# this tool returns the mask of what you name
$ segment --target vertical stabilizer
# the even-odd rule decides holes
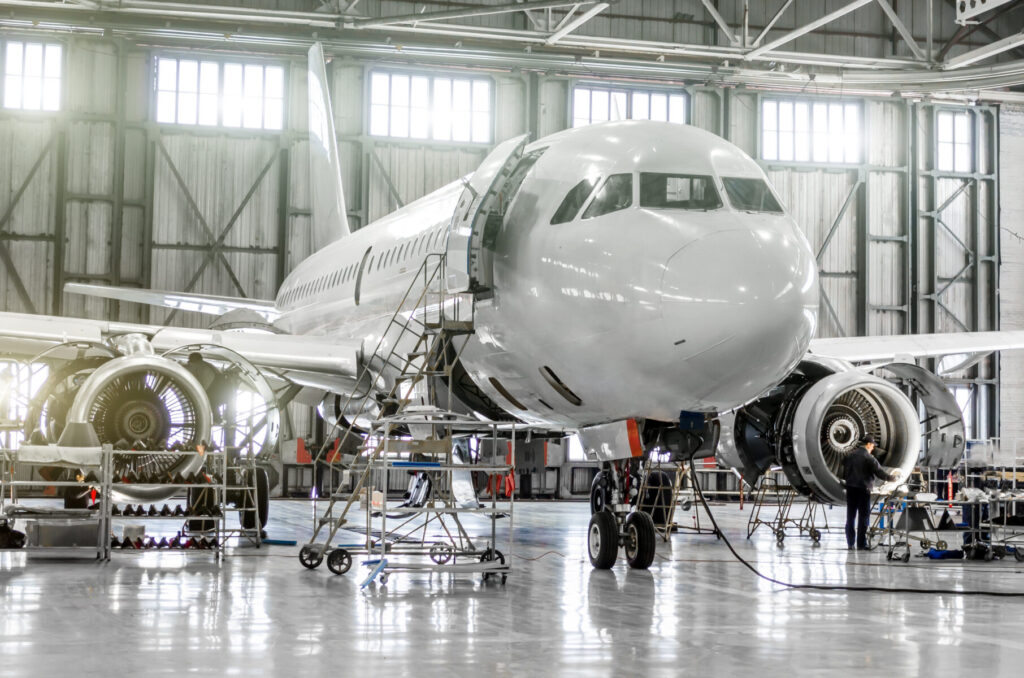
[[[319,249],[349,233],[345,201],[341,177],[340,164],[323,52],[321,43],[315,43],[308,52],[308,92],[310,188],[314,249]]]

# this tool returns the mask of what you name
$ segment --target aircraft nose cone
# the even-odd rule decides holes
[[[782,379],[805,353],[814,331],[818,301],[816,265],[808,244],[795,230],[767,224],[763,227],[720,231],[703,236],[672,255],[667,262],[661,288],[663,322],[686,380],[702,384],[695,392],[706,405],[727,408],[743,403]]]

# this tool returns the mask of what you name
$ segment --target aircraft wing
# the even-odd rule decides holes
[[[809,350],[811,354],[841,359],[856,363],[902,360],[906,358],[931,358],[962,354],[971,355],[986,354],[1001,350],[1024,349],[1024,331],[994,331],[990,332],[972,332],[838,338],[825,338],[812,340]]]
[[[64,287],[65,292],[83,295],[144,304],[220,316],[234,310],[248,310],[256,313],[269,322],[274,320],[279,314],[273,301],[199,294],[189,294],[177,292],[74,283],[67,283]]]
[[[331,390],[351,388],[358,376],[358,358],[362,343],[356,340],[339,340],[324,337],[275,334],[264,332],[215,331],[107,321],[12,313],[0,313],[0,354],[25,359],[57,345],[76,342],[101,342],[111,337],[133,333],[146,334],[157,353],[199,344],[211,344],[224,347],[241,355],[258,367],[275,371],[287,379],[294,373],[296,383]]]

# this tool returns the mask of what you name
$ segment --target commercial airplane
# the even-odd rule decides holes
[[[453,394],[461,406],[486,418],[513,418],[538,428],[578,433],[587,454],[605,465],[595,481],[588,544],[593,565],[610,568],[621,545],[632,567],[650,566],[655,536],[649,515],[629,508],[637,502],[639,459],[655,449],[685,458],[718,455],[752,480],[776,463],[804,493],[832,503],[843,501],[841,458],[868,432],[877,438],[882,464],[905,474],[918,462],[950,465],[963,452],[963,423],[956,402],[937,377],[914,363],[917,359],[1024,347],[1024,332],[815,339],[819,283],[814,252],[757,163],[733,144],[688,125],[642,121],[612,122],[563,131],[530,143],[523,136],[498,144],[476,171],[352,233],[348,227],[322,50],[315,44],[309,52],[309,102],[312,217],[318,250],[294,269],[272,301],[70,284],[68,292],[220,315],[244,310],[261,318],[262,331],[217,331],[9,313],[0,314],[0,352],[25,357],[48,349],[47,360],[78,365],[61,374],[83,377],[49,384],[43,391],[64,387],[70,406],[50,418],[62,422],[102,420],[105,438],[176,440],[188,446],[209,435],[211,405],[199,378],[184,363],[187,354],[209,350],[287,381],[319,401],[326,416],[362,414],[335,411],[336,405],[368,381],[384,391],[397,375],[367,359],[427,256],[445,254],[447,291],[473,299],[475,327],[459,357],[464,387]],[[134,378],[138,374],[160,374],[173,395],[161,397],[166,409],[192,411],[182,422],[163,416],[146,392],[111,399],[107,394],[128,379],[143,391],[156,380]],[[926,413],[924,431],[918,410],[903,389],[911,388]],[[87,348],[103,355],[96,363],[80,363]],[[48,430],[47,442],[58,442],[61,430]]]

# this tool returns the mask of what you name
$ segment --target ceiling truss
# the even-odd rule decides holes
[[[743,2],[742,25],[732,26],[722,15],[715,0],[700,0],[706,13],[704,20],[722,39],[706,44],[627,39],[578,34],[577,30],[622,0],[514,0],[493,4],[449,3],[454,8],[388,16],[360,16],[359,0],[320,0],[320,7],[310,12],[255,9],[200,3],[129,0],[0,0],[0,8],[14,8],[7,17],[34,10],[67,17],[93,15],[125,16],[253,26],[249,33],[270,25],[329,30],[318,39],[337,37],[365,35],[375,41],[385,34],[398,41],[418,36],[435,41],[451,38],[460,48],[467,40],[531,52],[585,54],[590,58],[667,59],[686,59],[738,74],[756,71],[768,78],[808,82],[827,87],[832,78],[856,85],[858,72],[875,72],[879,77],[862,77],[861,83],[887,81],[900,90],[900,75],[909,82],[934,80],[941,73],[954,89],[963,81],[962,89],[1024,85],[1024,61],[992,63],[999,54],[1024,55],[1024,29],[1005,37],[988,25],[990,18],[981,18],[973,25],[963,26],[936,51],[931,32],[922,45],[894,9],[891,0],[850,0],[815,19],[778,33],[777,23],[791,11],[795,0],[781,0],[770,20],[752,37],[747,2]],[[904,56],[871,57],[793,50],[792,43],[803,36],[822,29],[851,13],[870,10],[881,11],[892,28],[894,49],[897,34],[910,53]],[[512,13],[523,17],[522,29],[465,24],[461,20]],[[950,50],[976,31],[984,34],[992,41],[951,56]],[[999,16],[1024,8],[1024,0],[1017,0],[991,13]],[[974,75],[978,66],[988,68],[990,77],[982,83],[973,77],[947,77]]]

